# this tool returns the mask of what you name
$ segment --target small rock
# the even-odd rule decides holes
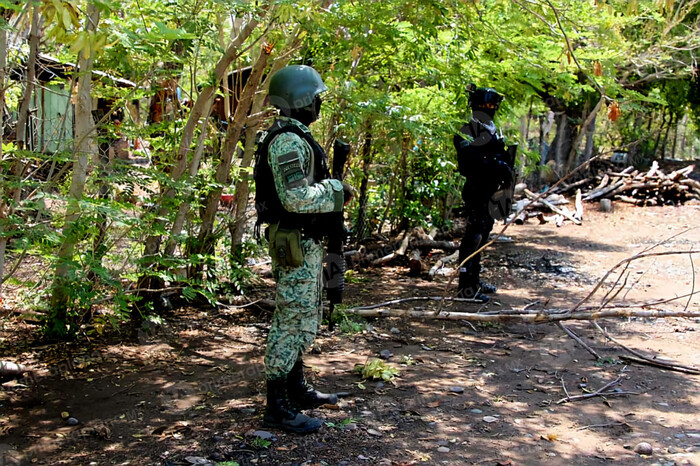
[[[450,392],[460,394],[464,392],[464,387],[458,386],[453,386],[449,388]]]
[[[386,458],[381,458],[377,464],[380,466],[391,466],[393,463],[390,459]]]
[[[376,387],[376,389],[381,389],[386,385],[382,382],[377,382]]]
[[[478,409],[474,409],[470,410],[471,413],[478,414],[482,414],[483,412],[482,410]]]
[[[442,446],[444,447],[438,447],[437,451],[441,453],[446,453],[450,452],[450,448]]]
[[[241,411],[242,414],[255,414],[256,411],[255,408],[242,408]]]
[[[373,436],[375,436],[380,437],[384,435],[380,432],[374,429],[369,429],[368,428],[367,433]]]
[[[357,430],[358,427],[356,423],[350,423],[344,426],[345,431],[346,430],[352,431]]]
[[[437,426],[437,423],[433,421],[434,422],[429,422],[428,425],[430,428],[433,428]]]
[[[674,437],[677,439],[682,439],[686,437],[686,435],[682,433],[679,433],[674,435]]]
[[[212,460],[217,462],[221,462],[225,460],[225,459],[221,453],[217,452],[214,452],[208,457]]]
[[[273,434],[269,432],[260,430],[255,430],[257,431],[252,432],[251,436],[260,438],[264,440],[267,440],[276,441],[277,439],[274,434]]]
[[[450,443],[448,441],[443,439],[444,440],[440,440],[437,442],[438,446],[446,446]]]
[[[73,417],[69,417],[66,421],[66,423],[70,426],[74,426],[79,424],[79,420]]]
[[[225,440],[226,439],[222,436],[220,435],[216,435],[211,439],[215,442],[221,442]]]
[[[213,463],[209,460],[205,458],[201,457],[191,456],[187,456],[189,457],[185,457],[185,461],[193,465],[204,466],[208,466],[212,465],[213,466]]]
[[[358,459],[361,460],[366,461],[371,459],[361,454],[359,456],[358,454]]]
[[[386,360],[388,360],[393,355],[390,351],[385,349],[380,352],[380,358]]]
[[[393,327],[390,329],[390,333],[395,334],[399,334],[400,332],[399,328]]]
[[[494,423],[498,421],[498,418],[497,418],[493,416],[484,416],[483,421],[487,423]]]
[[[640,455],[652,456],[653,452],[653,447],[647,442],[639,442],[634,448],[634,452]]]

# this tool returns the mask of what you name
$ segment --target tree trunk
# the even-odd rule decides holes
[[[4,141],[4,121],[3,114],[5,106],[5,88],[7,57],[7,30],[0,28],[0,161],[3,158],[2,145]],[[5,227],[4,223],[9,213],[9,206],[5,205],[1,197],[0,200],[0,295],[1,297],[2,286],[4,275],[4,269],[5,255],[8,238],[4,235]]]
[[[653,155],[655,159],[657,157],[656,156],[658,148],[660,141],[661,135],[663,131],[666,124],[666,108],[665,106],[662,110],[662,122],[660,127],[656,136],[656,139],[654,144]]]
[[[69,275],[75,247],[79,240],[72,231],[75,223],[80,216],[80,200],[82,199],[87,178],[88,162],[98,152],[94,138],[94,122],[92,112],[91,82],[94,57],[94,50],[90,54],[87,58],[81,52],[78,62],[78,81],[77,98],[75,106],[75,143],[73,169],[65,221],[63,228],[63,241],[57,254],[57,262],[52,290],[51,307],[54,327],[48,330],[52,333],[62,334],[66,332],[67,316],[67,309],[70,305],[70,282]],[[88,34],[93,35],[97,28],[100,13],[95,4],[89,1],[87,9],[87,19],[85,29]]]
[[[230,173],[234,154],[236,151],[256,92],[259,87],[270,55],[266,47],[261,47],[259,56],[243,89],[232,120],[229,124],[221,157],[215,173],[215,182],[217,187],[210,191],[206,203],[205,211],[202,217],[202,222],[198,236],[192,252],[201,254],[212,253],[214,249],[217,235],[213,234],[215,219],[224,185],[230,183]],[[250,164],[252,157],[246,162]]]
[[[241,245],[247,219],[246,214],[250,193],[250,184],[253,177],[243,170],[235,186],[235,208],[229,224],[229,231],[231,235],[231,244],[230,257],[232,264],[240,264],[243,258]],[[253,163],[255,154],[257,133],[260,125],[259,118],[264,107],[271,76],[288,64],[288,58],[275,60],[269,71],[268,75],[260,86],[258,92],[253,101],[250,113],[254,120],[249,117],[245,135],[245,144],[241,167],[248,167]],[[297,35],[294,39],[289,41],[285,52],[293,49],[297,40]]]
[[[27,130],[31,101],[35,87],[36,73],[36,64],[40,39],[39,34],[39,23],[40,17],[38,4],[33,4],[32,9],[32,16],[29,40],[30,51],[26,66],[26,83],[22,99],[19,106],[16,130],[16,142],[17,148],[21,150],[28,148],[27,137]]]
[[[597,116],[594,116],[589,125],[585,129],[585,134],[586,142],[582,158],[579,162],[584,163],[590,161],[592,157],[595,150],[594,134],[595,134]]]
[[[547,157],[551,160],[555,160],[557,169],[557,177],[560,178],[565,175],[569,156],[573,147],[575,139],[578,134],[578,127],[571,122],[570,117],[566,112],[561,112],[556,116],[557,132],[549,152],[554,151],[553,156]]]
[[[241,54],[240,47],[256,28],[259,23],[258,19],[251,19],[242,29],[236,37],[232,39],[223,55],[216,65],[213,71],[213,84],[205,87],[199,95],[190,113],[182,134],[171,175],[172,181],[180,181],[188,166],[188,156],[194,136],[194,131],[198,122],[208,107],[208,102],[217,89],[229,66]],[[142,262],[144,268],[156,268],[156,257],[159,251],[162,240],[162,235],[152,235],[146,238]],[[154,230],[163,230],[165,222],[159,219],[167,217],[176,194],[175,188],[166,187],[162,197],[157,206],[158,218]],[[149,273],[144,273],[138,280],[137,288],[141,290],[150,290],[162,288],[162,279],[155,277]],[[152,301],[153,295],[151,291],[141,291],[137,296],[144,298],[148,301]]]
[[[661,150],[661,160],[665,160],[666,150],[667,144],[670,131],[674,124],[674,122],[677,122],[677,117],[675,114],[671,113],[670,112],[670,116],[668,124],[664,137]]]
[[[367,190],[368,186],[371,162],[372,162],[372,125],[370,122],[365,133],[365,138],[362,150],[362,168],[363,176],[360,185],[359,208],[357,223],[357,239],[360,241],[366,237],[366,232],[371,232],[371,228],[367,228],[367,205],[368,199]]]

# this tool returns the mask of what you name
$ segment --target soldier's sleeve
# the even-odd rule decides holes
[[[313,159],[313,153],[311,147],[295,133],[282,133],[273,140],[269,146],[268,153],[268,161],[273,175],[276,191],[283,206],[288,212],[305,213],[323,213],[341,211],[344,203],[343,188],[342,184],[339,180],[327,179],[315,184],[311,175]]]

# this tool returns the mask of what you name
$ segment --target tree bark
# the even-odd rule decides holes
[[[97,147],[94,138],[94,122],[92,112],[91,81],[94,58],[94,50],[86,57],[81,51],[78,63],[78,79],[77,100],[75,106],[75,144],[72,178],[70,188],[65,222],[63,228],[63,241],[57,254],[57,262],[52,289],[51,307],[55,327],[49,331],[60,333],[66,332],[67,309],[70,305],[70,295],[69,290],[70,284],[69,274],[74,253],[74,249],[80,238],[76,238],[73,226],[80,216],[80,200],[82,199],[87,178],[88,164],[89,160],[97,154]],[[88,34],[92,34],[96,31],[99,20],[100,12],[94,3],[89,2],[87,9],[87,19],[85,29]]]
[[[0,161],[3,156],[2,145],[4,141],[4,119],[2,114],[5,107],[5,87],[7,59],[7,33],[6,29],[0,29]],[[2,198],[0,198],[0,292],[1,294],[4,275],[5,252],[8,240],[4,233],[6,228],[4,223],[9,213],[9,206],[5,204]]]

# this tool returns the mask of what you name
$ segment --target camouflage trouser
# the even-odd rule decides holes
[[[276,301],[276,309],[274,313],[268,337],[265,359],[265,374],[267,379],[276,379],[287,375],[295,363],[298,356],[310,348],[315,338],[322,313],[322,270],[323,248],[316,240],[305,239],[301,242],[304,255],[304,263],[298,267],[284,267],[273,264],[273,274],[277,280]]]

